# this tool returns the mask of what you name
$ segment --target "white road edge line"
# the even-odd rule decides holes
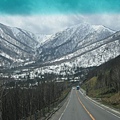
[[[59,119],[60,120],[61,120],[61,119],[63,116],[70,102],[70,100],[72,93],[73,90],[72,89],[69,99],[68,97],[69,100],[66,106]]]
[[[111,112],[107,110],[106,109],[107,112],[118,118],[120,118],[120,117]]]
[[[105,109],[106,108],[114,112],[118,114],[120,114],[119,112],[112,109],[100,103],[99,103],[87,96],[85,97],[81,91],[80,89],[79,91],[87,100],[87,98],[91,101],[92,101],[93,104],[102,109],[113,115],[118,118],[120,118],[120,117],[109,111]],[[101,107],[102,105],[103,107]],[[105,108],[103,108],[104,106]],[[100,107],[100,105],[101,105],[101,106]]]

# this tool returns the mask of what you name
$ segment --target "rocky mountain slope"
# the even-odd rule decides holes
[[[33,67],[30,68],[34,69],[32,73],[33,74],[37,72],[45,73],[49,72],[50,73],[54,72],[55,73],[61,73],[65,74],[65,70],[72,71],[73,73],[73,68],[78,67],[85,67],[83,68],[89,67],[98,66],[107,61],[120,55],[120,32],[116,32],[104,26],[100,25],[91,25],[87,23],[83,23],[69,28],[55,34],[51,36],[39,36],[18,28],[13,28],[5,26],[1,24],[0,27],[0,43],[1,41],[0,48],[0,56],[1,66],[5,66],[8,61],[9,65],[12,63],[12,66],[15,66],[15,63],[18,64],[18,62],[23,63],[24,60],[24,62],[23,66],[28,65]],[[38,43],[38,38],[42,40],[43,41]],[[41,46],[38,48],[36,47]]]
[[[81,67],[84,68],[96,66],[98,66],[120,55],[120,32],[117,32],[104,39],[95,42],[89,43],[91,44],[86,44],[86,45],[80,48],[74,52],[63,56],[59,58],[49,61],[45,62],[43,67],[35,69],[35,72],[39,71],[39,73],[53,73],[59,74],[57,73],[66,74],[65,71],[70,71],[74,72],[73,68]],[[40,62],[37,63],[37,65],[38,67]]]
[[[0,64],[1,68],[3,66],[7,66],[5,67],[9,66],[14,63],[14,65],[24,61],[31,61],[35,59],[35,54],[37,44],[38,46],[38,41],[36,40],[38,40],[35,35],[36,34],[34,34],[30,32],[28,32],[19,28],[15,28],[3,25],[4,24],[0,24]]]
[[[37,48],[46,42],[50,40],[48,39],[52,36],[50,35],[34,34],[31,32],[24,30],[20,28],[12,27],[7,26],[0,23],[0,67],[4,66],[5,67],[10,67],[11,63],[13,65],[11,66],[16,66],[21,65],[17,63],[25,62],[29,62],[35,60],[36,52]]]
[[[50,40],[40,47],[38,51],[39,57],[40,62],[44,62],[52,60],[74,52],[86,46],[88,46],[94,43],[106,38],[115,32],[101,25],[91,25],[87,23],[82,23],[84,24],[77,25],[60,32],[57,33],[50,38]]]

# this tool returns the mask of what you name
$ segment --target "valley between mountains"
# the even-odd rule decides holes
[[[120,31],[115,31],[102,25],[91,25],[87,23],[83,23],[70,27],[51,35],[45,35],[37,34],[24,30],[20,28],[16,28],[0,24],[0,74],[2,95],[3,93],[6,96],[1,98],[4,106],[2,111],[4,120],[7,118],[6,111],[9,110],[7,113],[11,120],[13,119],[10,109],[12,104],[5,104],[10,103],[9,99],[10,100],[14,101],[13,104],[15,108],[12,112],[17,111],[14,117],[16,120],[16,116],[21,119],[21,115],[27,119],[34,117],[36,114],[40,115],[39,118],[43,117],[47,113],[46,111],[50,112],[55,107],[63,100],[64,100],[70,91],[73,86],[79,85],[85,90],[87,95],[100,102],[111,106],[119,110],[120,106]],[[80,100],[76,91],[76,97],[71,100]],[[19,113],[15,106],[20,105],[18,110],[23,111],[23,113]],[[33,107],[29,109],[30,105],[31,103]],[[22,106],[20,106],[24,104],[29,106]],[[30,100],[26,99],[30,97]],[[22,100],[25,103],[21,103]],[[25,115],[25,110],[23,108],[27,111]],[[39,110],[36,113],[36,109]],[[74,91],[71,93],[75,93]],[[74,95],[71,96],[74,97]],[[78,102],[75,103],[78,104]]]
[[[34,70],[39,69],[39,71],[48,72],[53,72],[57,73],[61,71],[62,72],[64,68],[65,67],[69,69],[71,69],[74,67],[85,67],[85,68],[89,67],[98,66],[116,57],[120,54],[120,32],[112,30],[104,26],[100,25],[91,25],[87,23],[83,23],[78,25],[71,27],[59,32],[52,35],[42,35],[34,34],[30,32],[23,30],[19,28],[14,28],[6,26],[2,24],[0,24],[0,58],[1,59],[0,63],[0,67],[3,69],[16,68],[22,66],[24,66],[23,68],[27,68],[26,66],[32,66],[28,69],[35,68]]]

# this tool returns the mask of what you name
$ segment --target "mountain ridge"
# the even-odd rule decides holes
[[[26,47],[20,47],[21,49],[28,50],[31,55],[32,56],[25,57],[27,56],[24,57],[25,61],[22,60],[18,58],[14,61],[14,65],[12,62],[9,66],[14,67],[12,68],[19,66],[30,66],[35,69],[41,67],[45,70],[42,71],[53,70],[58,68],[59,70],[66,65],[71,66],[71,68],[75,66],[75,67],[79,66],[80,67],[86,67],[97,66],[117,56],[120,52],[119,48],[120,44],[119,45],[120,37],[120,32],[116,32],[109,29],[101,25],[95,26],[97,25],[83,24],[79,24],[81,25],[71,27],[57,33],[53,35],[51,35],[45,38],[47,40],[41,44],[37,42],[35,47],[31,42],[32,47],[32,51],[28,49],[23,49]],[[14,28],[18,30],[18,31],[14,30],[14,35],[18,37],[18,39],[24,40],[23,39],[25,36],[28,41],[32,38],[36,38],[36,36],[35,35],[19,28]],[[23,33],[23,32],[25,32],[24,37],[19,36],[24,34]],[[115,52],[111,49],[115,48]],[[20,35],[18,34],[20,29]],[[30,48],[29,44],[27,44],[29,48]],[[44,37],[44,35],[39,37]],[[16,44],[18,45],[22,46],[20,44]],[[18,62],[20,63],[18,65],[17,61]],[[17,52],[13,53],[16,54],[16,53]]]
[[[50,40],[38,49],[40,49],[40,51],[39,55],[43,57],[43,58],[41,58],[40,58],[42,62],[42,59],[44,59],[44,57],[44,56],[47,57],[49,56],[50,57],[48,58],[52,57],[52,59],[57,59],[55,58],[60,57],[66,54],[68,54],[75,51],[81,47],[83,47],[84,43],[86,45],[87,43],[96,42],[109,36],[115,32],[115,31],[108,30],[108,28],[104,28],[103,26],[102,25],[103,31],[99,31],[99,28],[98,31],[95,31],[97,30],[92,28],[94,27],[88,24],[81,24],[81,25],[65,29],[65,30],[55,34],[52,38],[49,38],[52,40]],[[46,55],[44,54],[45,52],[46,54]],[[49,60],[51,59],[47,59]],[[43,60],[44,62],[45,60]]]
[[[0,24],[0,52],[1,56],[3,56],[0,59],[3,62],[0,62],[0,66],[4,66],[5,64],[10,67],[10,66],[12,62],[15,63],[13,62],[18,62],[18,63],[23,61],[27,59],[32,57],[35,51],[35,46],[39,43],[34,39],[34,35],[33,37],[31,33],[31,36],[26,30],[26,33],[24,32],[19,28],[12,27],[6,26],[2,24]],[[11,62],[10,64],[8,60],[9,58]],[[6,60],[2,59],[3,58],[5,58],[6,56]]]

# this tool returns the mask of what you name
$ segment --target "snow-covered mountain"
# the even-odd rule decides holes
[[[78,25],[77,25],[64,30],[64,31],[59,32],[51,36],[51,37],[48,42],[47,42],[41,46],[40,47],[38,51],[39,58],[40,62],[44,62],[56,59],[68,54],[75,52],[75,51],[80,49],[86,46],[92,45],[91,44],[99,41],[106,38],[115,32],[116,31],[110,30],[111,29],[105,27],[101,25],[91,25],[87,23],[83,23]]]
[[[82,67],[87,67],[98,66],[107,61],[120,55],[120,32],[116,32],[104,26],[100,25],[92,25],[85,23],[84,24],[80,24],[69,28],[50,36],[42,35],[36,35],[21,29],[8,27],[1,24],[0,27],[0,64],[1,66],[7,63],[14,65],[14,64],[19,62],[24,61],[24,62],[23,66],[32,64],[32,69],[31,74],[40,73],[47,73],[45,72],[54,73],[52,72],[59,74],[57,73],[65,74],[65,70],[74,72],[73,68]],[[39,48],[37,47],[40,46]]]
[[[17,63],[21,62],[25,60],[30,60],[28,59],[32,60],[34,59],[36,47],[38,43],[36,39],[36,36],[35,35],[31,33],[26,31],[19,28],[14,28],[0,24],[0,66],[8,66],[12,63]]]
[[[100,40],[96,42],[94,42],[89,45],[87,45],[79,49],[72,53],[66,55],[60,58],[50,61],[46,62],[44,66],[40,68],[34,69],[34,71],[30,73],[32,74],[33,76],[36,72],[44,74],[45,73],[52,73],[61,74],[65,75],[67,70],[67,74],[74,74],[74,70],[78,67],[85,68],[96,66],[98,66],[120,55],[120,31],[119,31],[104,39]]]
[[[47,42],[51,39],[49,38],[53,35],[49,35],[39,34],[35,34],[36,37],[38,42],[39,42],[39,46],[40,45],[46,44],[44,43]]]
[[[57,33],[51,37],[49,41],[39,48],[40,61],[38,61],[38,63],[42,61],[43,63],[44,61],[45,66],[35,69],[35,72],[38,71],[41,73],[51,73],[53,72],[58,74],[63,72],[63,74],[65,74],[65,70],[71,71],[73,68],[80,67],[85,67],[85,68],[94,66],[98,66],[106,62],[111,59],[117,57],[119,54],[120,56],[120,32],[116,32],[112,30],[101,25],[93,25],[85,24],[81,24],[77,26],[74,26],[58,33]]]

